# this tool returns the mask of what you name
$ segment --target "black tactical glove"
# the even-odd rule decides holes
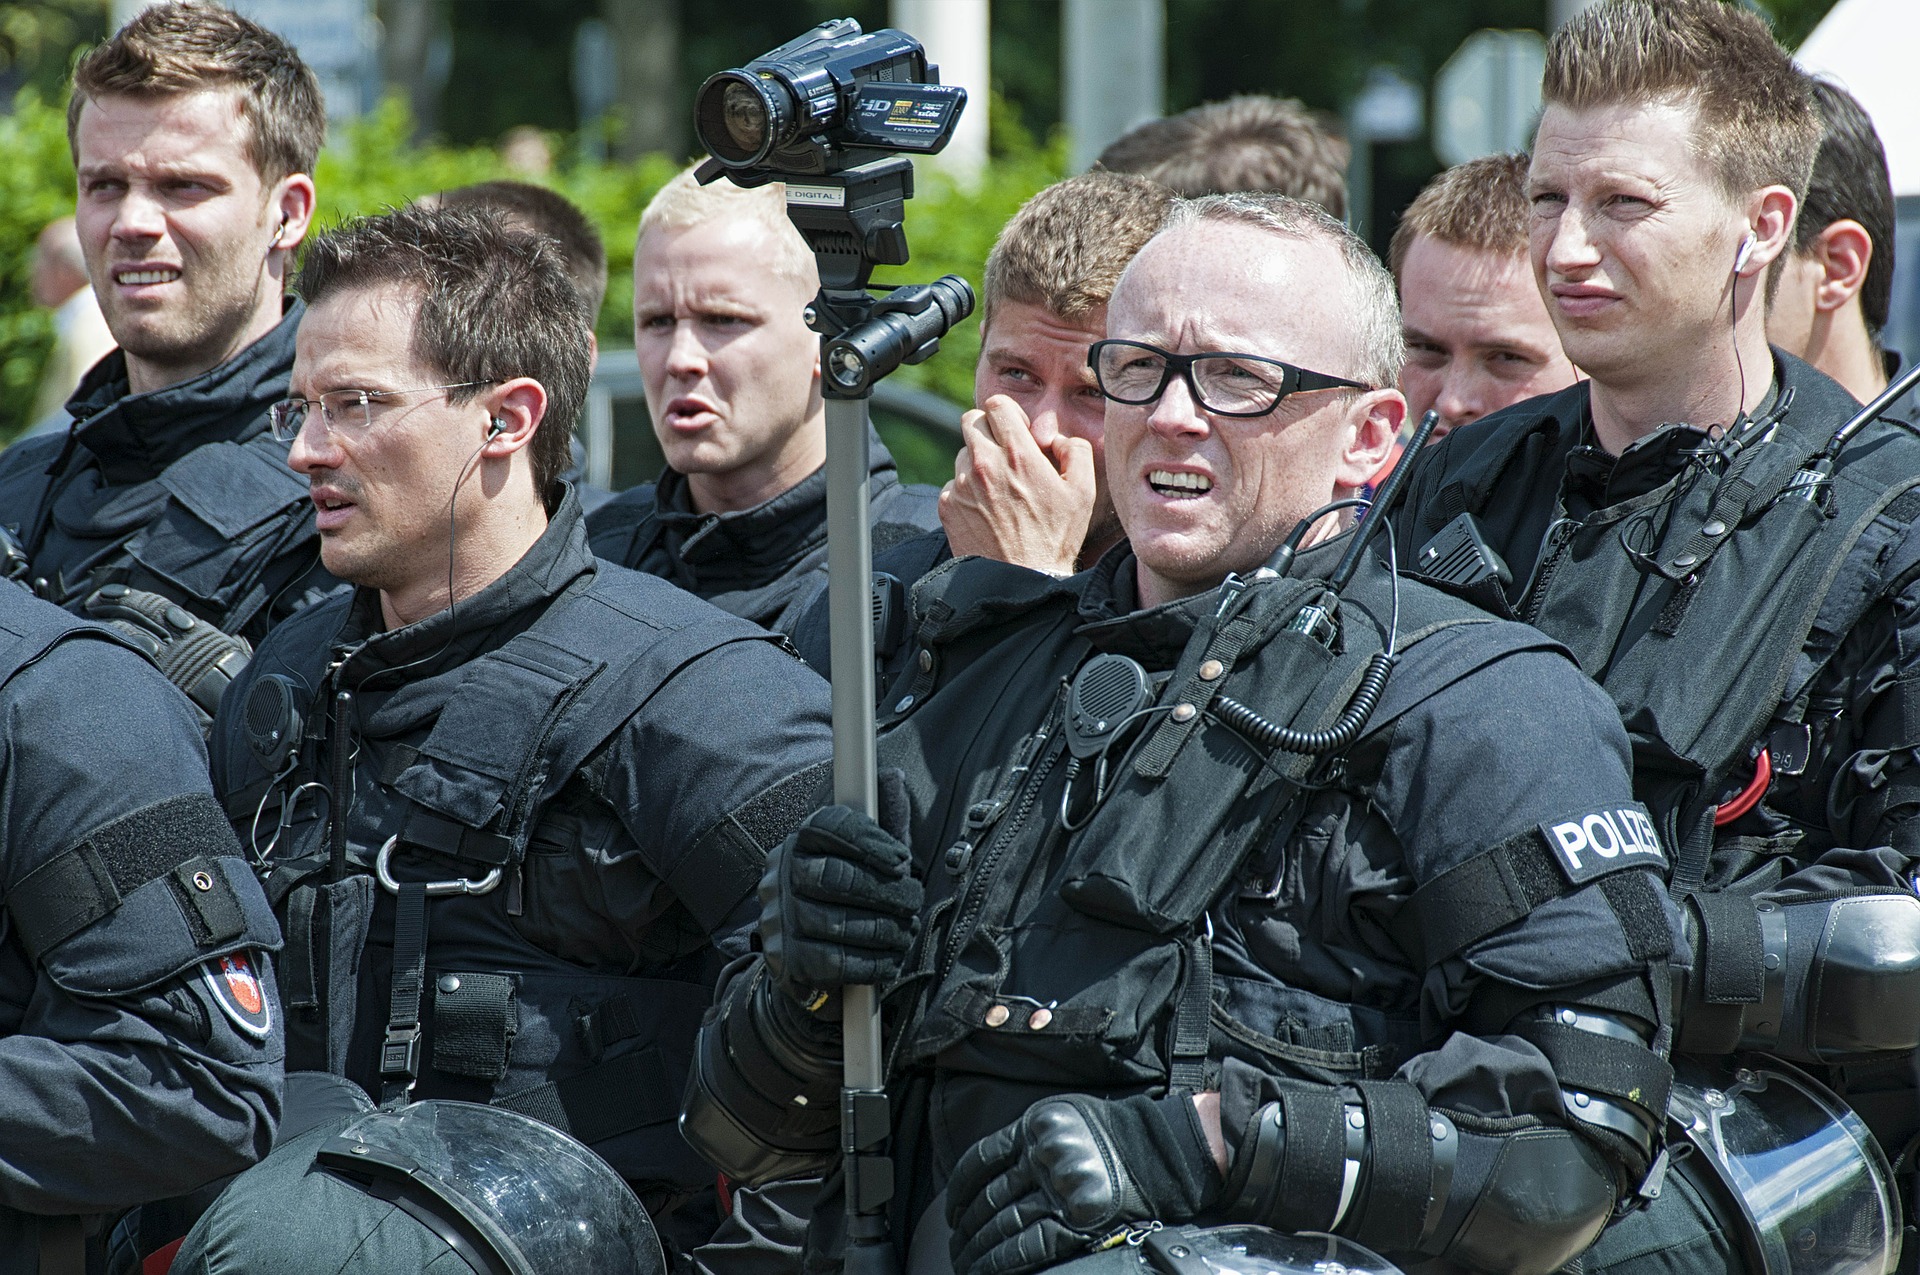
[[[170,681],[187,695],[201,713],[203,730],[210,726],[225,690],[249,662],[253,649],[244,639],[228,635],[160,595],[112,583],[87,596],[83,605],[88,616],[109,626],[138,646]]]
[[[956,1275],[1011,1275],[1052,1265],[1079,1254],[1141,1221],[1188,1222],[1218,1199],[1223,1184],[1187,1090],[1176,1089],[1160,1100],[1137,1096],[1115,1101],[1070,1094],[1039,1100],[1009,1127],[980,1141],[959,1160],[948,1183],[947,1215],[953,1230],[953,1265]]]
[[[843,806],[828,806],[815,812],[773,851],[758,890],[762,908],[759,931],[768,969],[782,990],[814,1011],[837,1012],[836,990],[851,984],[885,985],[899,976],[917,931],[923,888],[912,874],[909,848],[861,813]]]

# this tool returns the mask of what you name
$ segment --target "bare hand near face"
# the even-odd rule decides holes
[[[980,555],[1060,576],[1072,574],[1092,518],[1096,493],[1093,450],[1086,440],[1056,433],[1050,438],[1037,438],[1022,408],[1009,397],[997,395],[986,400],[985,409],[967,412],[961,421],[965,444],[955,459],[955,478],[943,488],[938,505],[941,520],[954,555]]]

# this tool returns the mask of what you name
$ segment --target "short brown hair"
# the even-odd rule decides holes
[[[1450,168],[1433,178],[1403,213],[1390,241],[1389,260],[1396,281],[1415,238],[1423,235],[1464,248],[1507,255],[1524,255],[1528,248],[1531,210],[1526,189],[1530,159],[1525,153],[1487,155]]]
[[[1189,198],[1240,191],[1268,191],[1319,204],[1337,218],[1345,217],[1348,144],[1315,113],[1296,100],[1244,94],[1137,126],[1104,149],[1097,162],[1102,169],[1144,175]]]
[[[1065,320],[1075,320],[1106,304],[1127,264],[1161,227],[1175,198],[1172,191],[1144,177],[1098,170],[1050,185],[1031,198],[1003,228],[985,264],[982,324],[989,324],[996,306],[1008,301],[1038,305]]]
[[[534,480],[544,498],[570,461],[570,434],[583,406],[591,374],[588,314],[557,243],[548,236],[510,228],[475,210],[427,207],[417,204],[382,215],[351,220],[312,241],[306,250],[297,288],[310,306],[338,292],[393,286],[407,289],[418,295],[410,353],[419,364],[451,382],[497,382],[525,376],[540,382],[547,395],[547,408],[528,449]],[[472,402],[486,388],[482,385],[448,391],[452,403]]]
[[[68,141],[77,161],[77,131],[82,108],[91,99],[108,96],[161,97],[233,87],[239,89],[239,111],[248,128],[246,152],[264,181],[271,183],[293,173],[311,173],[325,138],[326,116],[317,78],[290,45],[269,30],[225,8],[192,0],[178,0],[144,10],[105,42],[88,52],[76,66],[68,112]]]
[[[1871,240],[1871,254],[1866,276],[1859,294],[1863,316],[1871,336],[1878,339],[1889,318],[1895,255],[1895,206],[1883,144],[1870,117],[1848,91],[1825,80],[1815,80],[1811,86],[1823,124],[1823,135],[1796,225],[1793,252],[1805,257],[1826,227],[1846,218],[1859,223]],[[1785,255],[1777,260],[1772,274],[1777,278]]]
[[[1722,0],[1606,0],[1577,14],[1557,31],[1549,43],[1542,90],[1544,104],[1580,110],[1623,104],[1686,103],[1696,107],[1695,148],[1714,170],[1725,192],[1736,200],[1769,185],[1783,185],[1803,199],[1822,131],[1807,80],[1758,16]]]
[[[492,180],[440,192],[436,198],[441,207],[479,209],[503,219],[509,227],[546,235],[558,242],[590,316],[598,316],[607,292],[608,269],[605,248],[597,229],[580,208],[558,192],[539,185],[515,180]]]

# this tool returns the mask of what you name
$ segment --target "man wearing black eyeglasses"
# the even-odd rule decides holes
[[[721,1168],[751,1183],[830,1164],[839,990],[850,982],[887,986],[897,1183],[892,1230],[911,1270],[1010,1275],[1060,1264],[1173,1226],[1236,1223],[1343,1236],[1407,1262],[1438,1258],[1447,1269],[1545,1275],[1578,1256],[1657,1161],[1668,1073],[1657,1052],[1676,919],[1658,886],[1663,854],[1630,790],[1627,738],[1602,694],[1541,634],[1401,580],[1368,548],[1335,597],[1333,579],[1352,542],[1350,509],[1402,424],[1401,331],[1390,277],[1364,244],[1319,208],[1269,194],[1183,201],[1122,275],[1091,365],[1104,395],[1107,481],[1125,538],[1090,570],[1062,579],[976,556],[940,566],[917,585],[906,670],[882,695],[881,764],[904,774],[911,806],[904,843],[843,806],[820,811],[774,852],[761,888],[761,955],[731,978],[705,1028],[683,1132]],[[829,1194],[813,1215],[808,1269],[835,1264],[840,1200]]]
[[[693,1037],[722,964],[745,953],[764,856],[813,806],[829,750],[825,684],[784,651],[775,635],[666,583],[592,556],[577,495],[560,477],[589,377],[587,317],[557,244],[470,211],[414,207],[337,228],[309,247],[299,282],[307,302],[288,399],[270,414],[310,492],[326,567],[355,587],[277,625],[230,693],[213,730],[214,786],[264,870],[295,956],[285,973],[288,1069],[344,1076],[376,1100],[451,1098],[498,1105],[556,1124],[589,1145],[635,1185],[671,1248],[698,1245],[718,1221],[713,1176],[673,1127]],[[280,1239],[245,1192],[216,1224],[269,1252]],[[422,1235],[429,1252],[382,1269],[426,1269],[437,1241]],[[265,1261],[229,1256],[236,1269],[268,1269]]]

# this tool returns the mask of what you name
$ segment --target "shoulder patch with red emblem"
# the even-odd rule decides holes
[[[272,1026],[269,1000],[258,975],[258,966],[251,950],[243,950],[202,964],[203,978],[215,1002],[228,1019],[243,1033],[256,1040],[264,1040],[271,1034]]]

